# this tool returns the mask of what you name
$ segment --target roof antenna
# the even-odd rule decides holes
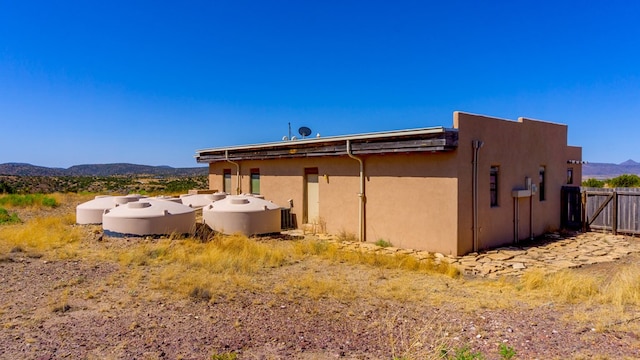
[[[288,126],[288,138],[291,139],[291,124],[289,121]]]

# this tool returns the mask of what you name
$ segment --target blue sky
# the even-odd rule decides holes
[[[290,122],[294,132],[303,125],[325,136],[407,128],[452,125],[452,112],[457,110],[511,119],[521,116],[569,124],[569,144],[582,146],[584,161],[620,163],[630,158],[640,161],[637,139],[640,132],[640,2],[630,1],[186,1],[0,1],[0,162],[24,162],[43,166],[66,167],[78,164],[123,162],[181,167],[197,166],[193,157],[196,149],[281,140]]]

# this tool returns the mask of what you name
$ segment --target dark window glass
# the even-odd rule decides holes
[[[492,166],[490,170],[490,203],[492,207],[494,207],[498,206],[498,183],[499,167],[497,166]]]

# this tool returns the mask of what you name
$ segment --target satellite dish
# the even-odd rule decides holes
[[[286,135],[282,137],[282,141],[288,141],[289,139]]]
[[[300,127],[298,131],[299,133],[303,138],[310,135],[312,131],[311,130],[310,128],[303,126],[304,127]]]

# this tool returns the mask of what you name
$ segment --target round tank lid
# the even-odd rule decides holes
[[[246,204],[250,203],[249,199],[245,198],[231,198],[230,201],[231,204],[235,205]]]
[[[185,205],[171,201],[165,201],[146,199],[142,201],[131,202],[124,206],[119,206],[112,209],[103,216],[107,217],[128,218],[153,218],[194,212],[194,209]]]
[[[152,205],[148,202],[140,202],[136,201],[138,202],[131,202],[126,205],[130,208],[134,208],[136,209],[149,207]]]
[[[273,202],[251,196],[241,195],[229,196],[222,200],[216,201],[205,207],[204,211],[223,212],[257,212],[269,210],[278,210],[281,208]]]

